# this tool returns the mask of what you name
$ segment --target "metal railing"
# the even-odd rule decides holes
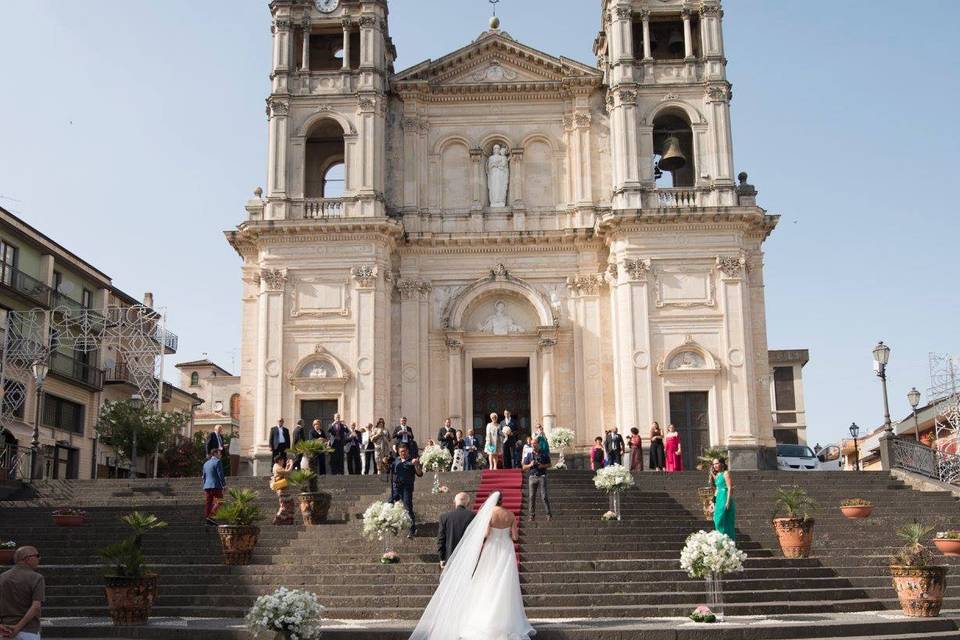
[[[0,283],[18,293],[27,297],[45,307],[50,307],[54,290],[43,282],[7,264],[1,264],[0,269]]]
[[[168,330],[157,327],[154,331],[153,338],[155,340],[163,346],[165,352],[169,354],[177,352],[178,346],[178,336]]]
[[[98,390],[103,388],[104,373],[93,364],[82,361],[59,352],[55,351],[50,353],[49,362],[50,372],[55,373],[72,380],[93,387]],[[95,360],[91,353],[91,360]]]
[[[24,457],[29,455],[29,449],[19,447],[15,445],[4,445],[0,450],[0,480],[12,480],[25,477],[23,465]]]
[[[939,449],[928,447],[915,440],[901,437],[893,437],[891,444],[891,466],[931,478],[947,484],[960,484],[960,457],[956,454]]]

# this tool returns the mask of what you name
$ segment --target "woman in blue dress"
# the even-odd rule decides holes
[[[726,459],[721,457],[713,460],[712,467],[712,474],[714,478],[715,495],[714,514],[714,524],[716,530],[726,535],[732,540],[736,540],[735,527],[735,502],[733,498],[733,485]]]

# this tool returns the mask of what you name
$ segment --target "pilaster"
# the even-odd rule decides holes
[[[254,475],[265,475],[269,473],[269,429],[282,414],[284,386],[282,377],[283,347],[284,292],[287,279],[286,270],[263,268],[259,272],[260,288],[258,299],[257,366],[256,404],[254,450],[256,458]]]
[[[600,294],[605,282],[603,274],[594,273],[572,276],[567,279],[567,286],[574,303],[574,341],[576,390],[578,401],[576,405],[577,424],[589,429],[595,429],[603,425],[602,399],[601,357]]]
[[[616,415],[617,424],[625,430],[631,427],[641,428],[653,420],[653,379],[650,365],[649,304],[648,276],[651,266],[650,258],[624,257],[610,267],[608,279],[612,287],[610,302],[614,363],[614,380]]]

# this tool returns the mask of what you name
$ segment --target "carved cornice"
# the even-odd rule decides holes
[[[264,286],[264,291],[283,291],[287,278],[287,273],[285,269],[269,269],[265,268],[260,270],[259,277],[261,282]]]
[[[368,264],[364,265],[356,265],[351,268],[351,276],[356,282],[359,288],[369,288],[375,285],[379,272],[378,266],[374,264]]]

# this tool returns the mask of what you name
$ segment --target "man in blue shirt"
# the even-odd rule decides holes
[[[208,453],[208,460],[204,463],[202,473],[205,496],[205,512],[204,516],[207,524],[214,525],[218,523],[211,518],[219,507],[223,496],[223,490],[225,486],[225,480],[223,470],[220,462],[222,449],[212,448]]]
[[[407,445],[400,445],[398,449],[398,457],[393,463],[391,468],[392,482],[390,503],[394,503],[398,500],[402,501],[411,519],[411,527],[407,538],[413,538],[416,533],[416,522],[413,504],[413,496],[416,477],[422,477],[423,472],[418,459],[410,459],[410,453]]]
[[[530,511],[529,518],[532,522],[535,518],[537,492],[542,489],[541,497],[547,519],[550,520],[552,516],[549,502],[546,473],[551,464],[549,453],[545,439],[538,439],[535,448],[524,457],[522,469],[528,473],[528,488]]]

